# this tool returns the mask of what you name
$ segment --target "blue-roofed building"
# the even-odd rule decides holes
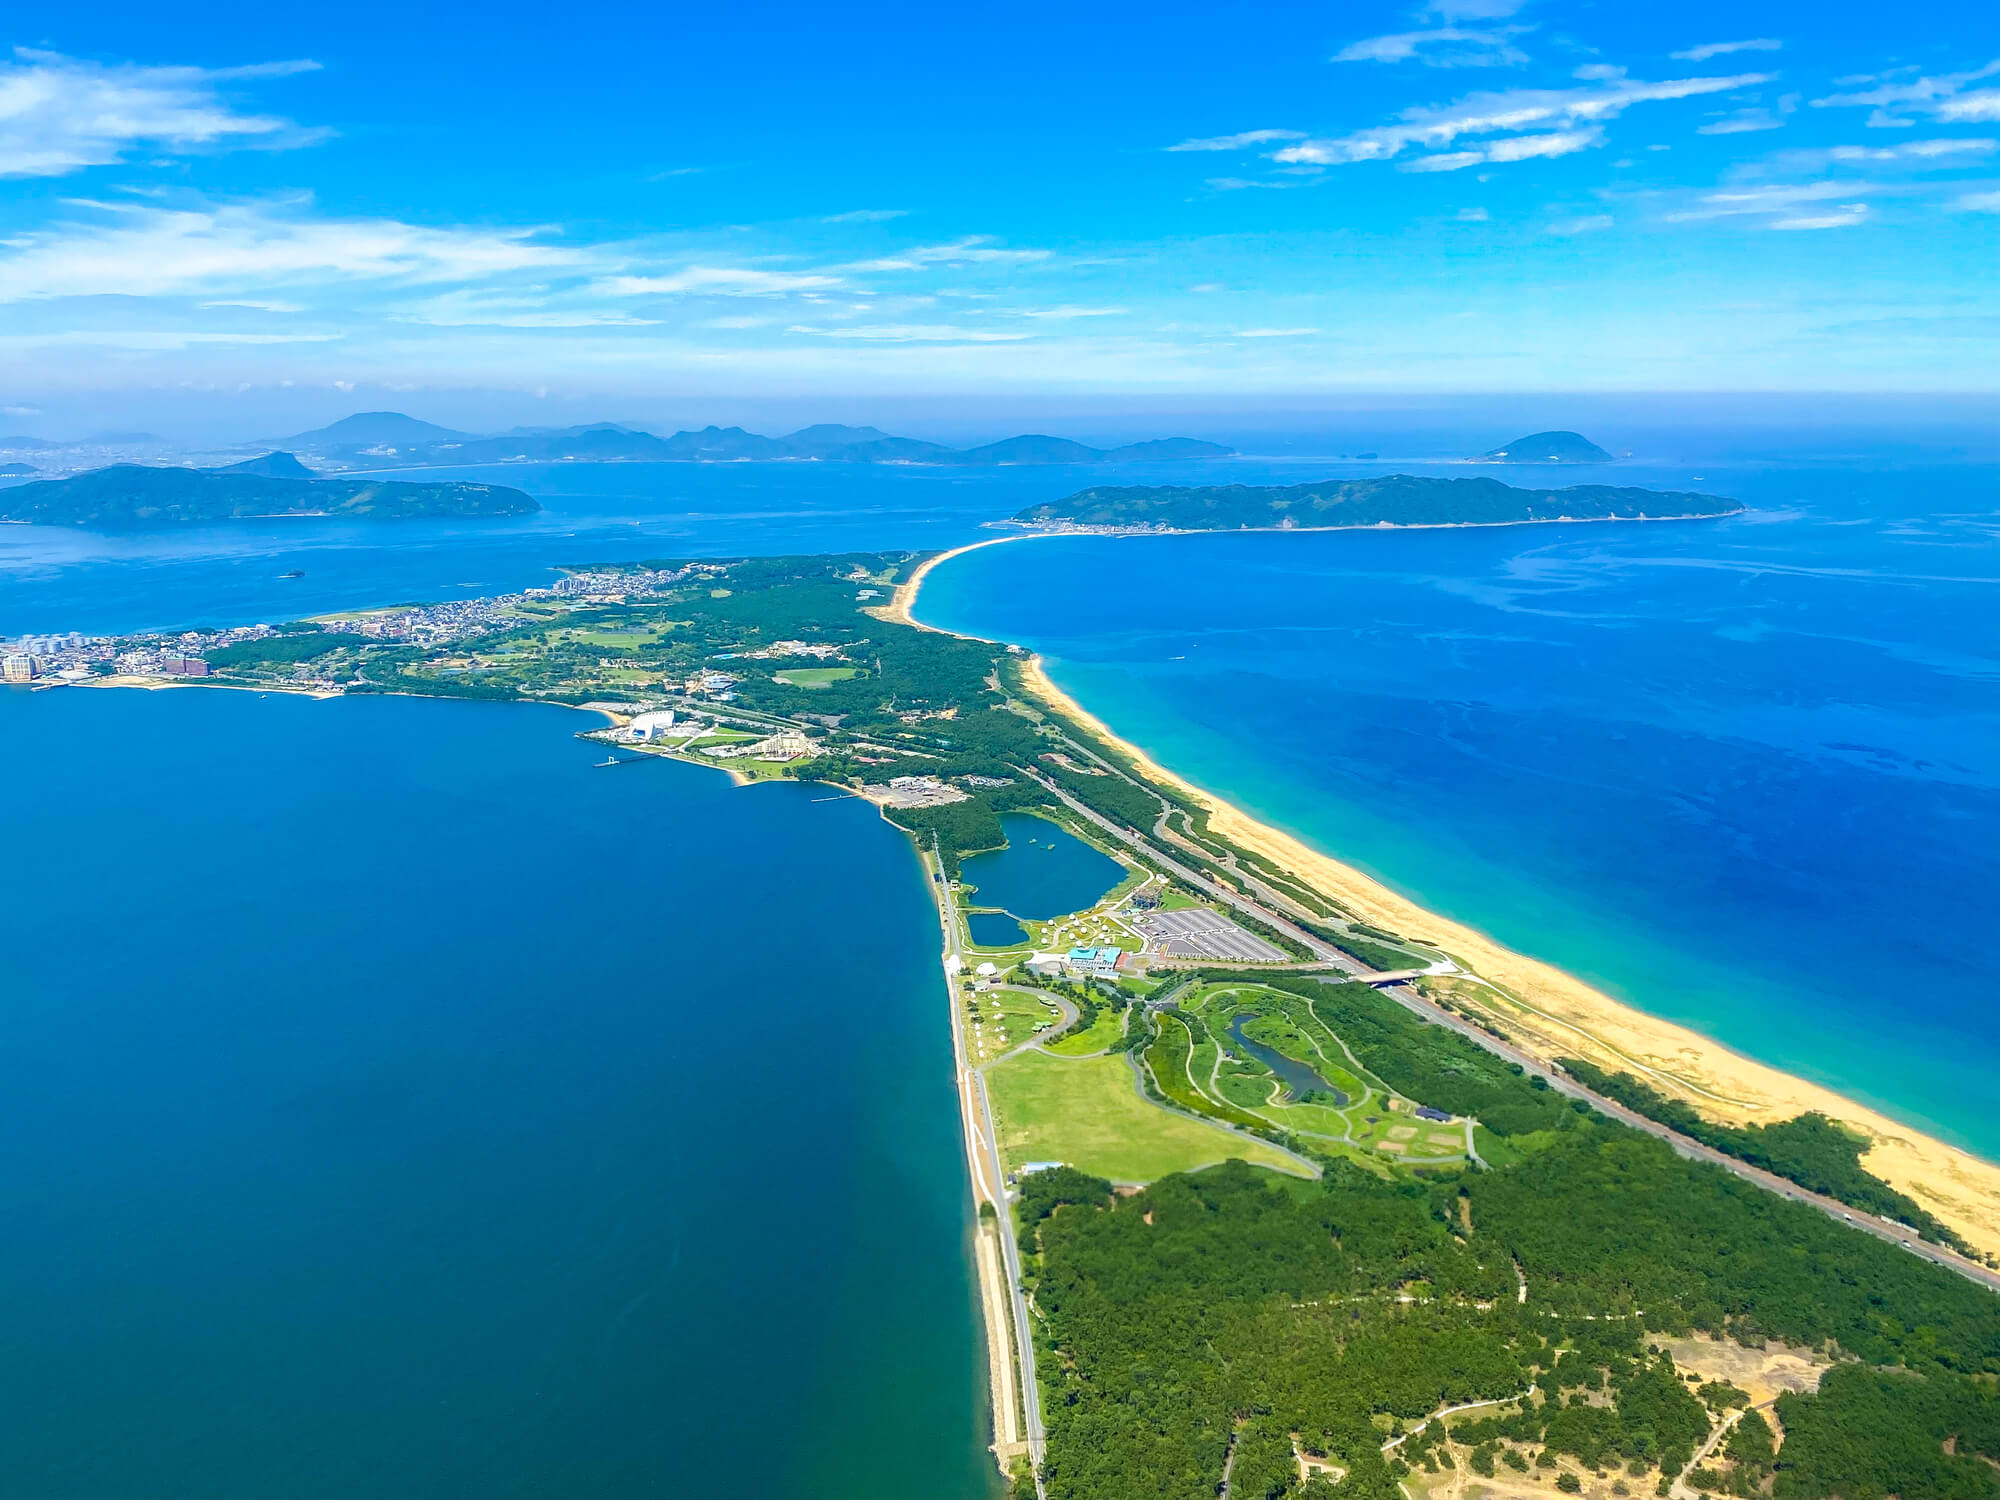
[[[1106,976],[1115,975],[1124,952],[1118,947],[1073,947],[1065,956],[1065,967],[1072,972],[1089,975]]]

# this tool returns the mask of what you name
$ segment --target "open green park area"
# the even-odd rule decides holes
[[[1002,1153],[1010,1168],[1028,1161],[1061,1161],[1115,1182],[1141,1183],[1233,1158],[1292,1172],[1301,1170],[1291,1158],[1268,1146],[1159,1106],[1140,1096],[1125,1056],[1114,1054],[1080,1058],[1056,1057],[1032,1048],[992,1067],[987,1073]]]
[[[1245,1124],[1264,1123],[1296,1136],[1313,1149],[1347,1156],[1342,1146],[1377,1164],[1387,1157],[1412,1166],[1460,1166],[1465,1159],[1463,1123],[1420,1120],[1415,1112],[1421,1102],[1402,1096],[1366,1070],[1320,1013],[1315,997],[1252,983],[1202,983],[1160,1019],[1160,1032],[1145,1055],[1163,1089],[1185,1106]]]
[[[823,688],[835,683],[862,676],[861,669],[849,666],[822,666],[785,669],[773,674],[775,680],[789,685],[806,688]]]

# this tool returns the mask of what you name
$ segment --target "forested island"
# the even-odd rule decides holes
[[[895,603],[923,557],[895,554],[658,562],[570,571],[556,586],[490,600],[367,611],[204,637],[124,637],[69,670],[136,682],[193,664],[237,685],[598,704],[617,716],[605,760],[660,752],[755,779],[797,778],[868,794],[918,843],[948,922],[960,919],[964,857],[1004,841],[1001,814],[1031,811],[1116,854],[1133,888],[1220,913],[1274,947],[1280,959],[1252,965],[1188,963],[1051,983],[1075,1013],[1069,1037],[1033,1054],[1039,1088],[1063,1065],[1068,1113],[1208,1132],[1233,1162],[1122,1179],[1018,1151],[1006,1160],[1014,1190],[983,1201],[981,1236],[1005,1235],[1032,1305],[1028,1351],[1047,1436],[1005,1449],[1018,1497],[1103,1500],[1451,1500],[1483,1490],[1504,1497],[1726,1495],[1784,1500],[2000,1500],[2000,1302],[1990,1287],[1703,1160],[1604,1112],[1612,1099],[1871,1212],[1916,1207],[1860,1166],[1859,1144],[1814,1116],[1731,1130],[1606,1069],[1570,1061],[1571,1081],[1527,1070],[1500,1045],[1502,1012],[1426,969],[1407,1001],[1354,978],[1437,959],[1426,939],[1373,927],[1310,880],[1217,831],[1206,809],[1035,688],[1032,661],[1016,648],[914,627]],[[1286,1097],[1258,1054],[1312,1070],[1343,1098]],[[1001,1001],[964,972],[953,978],[954,1013]],[[1000,983],[1030,994],[1019,953],[994,952]]]
[[[871,426],[816,424],[779,437],[715,425],[663,435],[623,424],[603,422],[556,428],[518,428],[497,435],[460,432],[393,412],[370,412],[283,440],[340,468],[454,466],[531,462],[744,462],[788,460],[966,466],[1076,465],[1227,457],[1235,451],[1223,445],[1179,436],[1102,448],[1047,434],[1025,434],[964,448],[891,434]]]
[[[1038,527],[1171,531],[1346,528],[1381,526],[1501,525],[1529,522],[1699,518],[1738,514],[1744,507],[1733,499],[1697,493],[1592,485],[1552,489],[1517,488],[1490,478],[1444,478],[1391,475],[1278,487],[1230,486],[1094,487],[1018,512],[1015,522]]]
[[[272,517],[338,516],[377,519],[519,516],[539,511],[539,503],[519,489],[482,483],[448,482],[425,483],[293,477],[271,462],[291,456],[276,454],[224,471],[122,464],[66,478],[34,482],[0,490],[0,521],[108,529],[146,528]]]

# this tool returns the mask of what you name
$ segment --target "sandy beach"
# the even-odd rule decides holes
[[[1144,774],[1208,807],[1213,831],[1281,866],[1370,924],[1431,942],[1486,985],[1460,983],[1455,999],[1487,1008],[1517,1046],[1545,1060],[1574,1055],[1611,1070],[1637,1073],[1662,1092],[1681,1097],[1710,1118],[1733,1123],[1771,1123],[1814,1110],[1861,1131],[1874,1143],[1863,1158],[1866,1169],[1915,1198],[1981,1250],[2000,1254],[2000,1167],[1827,1089],[1741,1055],[1700,1034],[1616,1000],[1553,965],[1509,949],[1479,931],[1431,912],[1366,874],[1243,812],[1162,765],[1120,737],[1061,690],[1034,657],[1025,664],[1024,683],[1045,704],[1104,738]],[[924,563],[881,610],[882,616],[929,629],[912,614],[923,581],[936,566],[968,550],[1023,538],[1000,537],[940,554]]]

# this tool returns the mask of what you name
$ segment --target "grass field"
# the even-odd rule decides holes
[[[1010,1166],[1033,1160],[1061,1161],[1117,1182],[1145,1182],[1233,1157],[1296,1174],[1300,1169],[1291,1159],[1261,1143],[1159,1108],[1138,1096],[1129,1066],[1121,1055],[1068,1060],[1031,1050],[993,1067],[987,1074],[1003,1156]]]
[[[996,989],[964,995],[965,1002],[971,1007],[967,1015],[968,1049],[975,1063],[982,1063],[1001,1054],[1057,1022],[1060,1013],[1037,998],[1008,990]]]
[[[786,669],[773,674],[777,681],[804,688],[822,688],[835,682],[847,680],[862,675],[861,669],[849,666],[839,667],[819,667]]]
[[[1089,1029],[1071,1032],[1045,1045],[1051,1050],[1067,1056],[1082,1056],[1105,1050],[1122,1037],[1124,1014],[1106,1008],[1100,1010]]]

